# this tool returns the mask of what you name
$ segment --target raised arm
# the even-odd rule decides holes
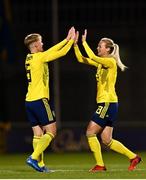
[[[56,51],[62,48],[71,38],[72,34],[74,30],[74,27],[71,27],[68,32],[67,37],[62,41],[52,47],[47,50],[47,51],[51,52],[49,51]]]
[[[86,47],[87,51],[86,52],[89,57],[89,58],[93,59],[92,58],[95,54],[94,53],[88,45],[86,41],[87,33],[87,29],[85,29],[84,34],[82,36],[82,44],[85,43],[86,43]]]
[[[109,68],[113,67],[115,60],[114,62],[113,58],[109,57],[101,57],[97,56],[94,54],[93,53],[91,57],[90,55],[91,60],[92,60],[97,63],[101,64],[106,67],[110,67]],[[92,51],[88,45],[86,41],[84,41],[83,44],[84,47],[86,52],[87,52],[87,54],[91,51]]]
[[[53,46],[46,51],[49,51],[47,52],[56,51],[60,49],[68,42],[66,38],[64,40]]]
[[[70,49],[73,44],[74,41],[72,40],[70,40],[64,47],[57,51],[55,51],[47,52],[47,51],[43,53],[43,61],[45,62],[49,62],[57,59],[58,58],[59,58],[66,55],[67,53]]]
[[[43,52],[43,58],[42,58],[44,62],[49,62],[54,60],[63,56],[65,56],[72,46],[74,42],[75,36],[75,30],[73,27],[73,29],[69,38],[71,38],[67,40],[70,40],[65,44],[67,45],[65,45],[60,49],[56,51],[47,51]]]
[[[77,44],[78,43],[79,33],[77,30],[75,39],[74,44],[74,50],[76,57],[78,61],[78,62],[87,64],[92,65],[96,67],[98,66],[98,64],[90,59],[91,58],[87,58],[82,55],[80,50]]]
[[[107,57],[102,57],[96,56],[89,46],[86,41],[87,34],[87,30],[85,30],[84,34],[82,36],[82,43],[85,50],[88,55],[91,59],[92,60],[97,63],[101,64],[106,67],[113,67],[115,61],[113,61],[113,58]]]

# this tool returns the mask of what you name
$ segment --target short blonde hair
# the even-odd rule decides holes
[[[24,44],[27,45],[25,46],[29,48],[31,44],[39,40],[39,38],[43,38],[42,37],[40,34],[36,33],[32,33],[32,34],[27,35],[24,40]]]

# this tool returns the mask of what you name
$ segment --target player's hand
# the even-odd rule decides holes
[[[75,32],[75,28],[73,27],[71,27],[68,32],[68,34],[66,38],[68,42],[70,40]]]
[[[75,40],[76,34],[75,32],[75,28],[73,26],[71,34],[71,39]]]
[[[75,45],[76,46],[78,42],[79,36],[79,32],[78,30],[75,34],[74,46]]]
[[[86,41],[87,33],[87,29],[85,29],[84,34],[82,36],[82,42]]]

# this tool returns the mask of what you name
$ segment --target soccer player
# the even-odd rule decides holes
[[[36,33],[30,34],[26,36],[24,40],[24,44],[26,45],[30,52],[26,57],[25,65],[28,82],[28,91],[26,95],[25,108],[26,106],[26,112],[32,128],[33,134],[33,146],[34,150],[30,157],[26,161],[29,166],[40,172],[49,172],[49,169],[45,165],[43,159],[43,154],[44,150],[48,147],[50,143],[56,134],[56,122],[54,114],[53,108],[50,102],[49,87],[49,75],[48,62],[55,60],[60,57],[65,56],[72,46],[74,42],[75,34],[75,30],[73,26],[69,31],[67,37],[62,41],[44,52],[43,48],[43,44],[41,35]]]
[[[113,128],[114,124],[116,120],[118,108],[118,98],[116,94],[115,87],[117,76],[117,66],[123,71],[125,70],[126,66],[121,62],[119,54],[119,46],[113,42],[113,40],[106,38],[102,38],[99,43],[97,49],[98,56],[94,54],[94,53],[90,48],[86,41],[87,31],[86,29],[85,32],[82,36],[82,43],[85,50],[88,56],[88,57],[82,56],[81,52],[77,44],[79,35],[79,32],[76,32],[76,38],[74,44],[74,48],[77,59],[80,63],[85,63],[93,66],[97,68],[96,78],[97,84],[97,99],[96,97],[97,105],[97,109],[93,115],[88,125],[86,133],[89,145],[90,148],[94,155],[95,161],[96,159],[96,164],[93,168],[89,170],[90,172],[105,171],[106,169],[103,160],[101,150],[101,146],[97,136],[100,132],[102,142],[111,149],[126,156],[130,159],[130,165],[128,168],[129,171],[134,170],[136,166],[141,160],[139,156],[131,151],[118,141],[112,138]]]

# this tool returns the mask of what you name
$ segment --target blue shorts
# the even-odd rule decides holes
[[[28,119],[32,127],[37,126],[37,125],[44,126],[52,123],[56,121],[55,116],[52,105],[50,104],[49,103],[48,99],[44,98],[43,99],[32,101],[25,101],[25,106]]]
[[[118,103],[111,103],[108,102],[104,103],[97,103],[97,109],[93,115],[91,119],[93,121],[97,124],[101,126],[102,127],[109,126],[113,127],[115,121],[117,116],[118,108]]]

